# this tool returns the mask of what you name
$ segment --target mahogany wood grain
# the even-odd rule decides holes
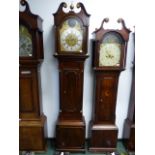
[[[90,16],[86,11],[82,3],[78,3],[76,6],[80,11],[75,13],[72,4],[70,7],[69,12],[65,13],[63,9],[67,7],[67,3],[61,3],[56,13],[54,13],[55,39],[55,52],[54,56],[58,59],[59,63],[59,67],[60,99],[60,107],[59,114],[56,127],[56,150],[62,152],[60,151],[75,152],[83,152],[85,149],[85,120],[82,113],[83,97],[83,93],[84,63],[87,57],[88,59],[87,50],[88,36],[89,16]],[[83,35],[81,52],[73,51],[61,51],[60,44],[60,40],[61,40],[59,32],[63,22],[70,18],[74,18],[79,21],[81,27],[83,32]]]
[[[19,11],[19,25],[26,27],[32,37],[32,45],[33,49],[32,52],[32,56],[19,56],[19,148],[20,150],[31,151],[45,151],[46,147],[46,142],[45,138],[47,133],[47,128],[46,117],[43,113],[41,99],[41,91],[40,70],[40,66],[44,56],[43,51],[43,40],[42,23],[42,19],[37,15],[32,14],[29,8],[28,2],[23,0],[22,0],[20,5],[26,6],[25,10],[23,12]]]
[[[94,87],[95,91],[95,99],[93,105],[93,109],[92,120],[90,121],[89,130],[90,143],[89,144],[89,150],[93,152],[102,152],[107,151],[107,152],[116,150],[117,140],[118,129],[116,125],[115,124],[115,113],[116,109],[117,93],[119,77],[120,73],[125,69],[126,58],[127,52],[127,45],[129,37],[130,30],[126,28],[125,23],[123,19],[119,19],[117,23],[122,23],[122,29],[118,30],[110,29],[104,29],[103,25],[104,23],[110,21],[108,20],[110,19],[106,18],[102,21],[100,28],[95,30],[94,32],[95,36],[95,38],[92,42],[92,46],[93,59],[92,64],[95,76],[95,83]],[[104,38],[108,33],[112,33],[116,35],[114,36],[119,36],[120,40],[121,51],[120,58],[118,65],[110,66],[106,65],[100,66],[99,64],[100,46],[102,43]]]

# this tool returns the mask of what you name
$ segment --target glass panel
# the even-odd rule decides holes
[[[122,38],[118,33],[114,32],[110,32],[106,34],[105,33],[102,43],[100,44],[99,59],[99,66],[118,66],[120,65],[121,51],[121,47],[123,43],[124,45],[124,42]]]
[[[21,25],[19,27],[19,56],[25,56],[23,57],[32,56],[32,37],[28,30],[25,26]]]
[[[74,19],[76,18],[71,18],[69,19],[68,19],[63,23],[61,28],[59,32],[60,34],[60,50],[63,51],[67,51],[71,52],[75,51],[78,52],[82,52],[82,48],[83,36],[83,31],[81,27],[81,25],[78,20]]]

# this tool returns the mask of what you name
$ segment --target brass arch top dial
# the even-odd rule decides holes
[[[78,52],[82,52],[82,48],[83,36],[83,31],[79,22],[79,21],[74,18],[69,18],[71,19],[67,19],[63,24],[60,30],[60,47],[61,51],[66,51],[71,52],[75,51]]]
[[[28,30],[25,26],[21,25],[19,27],[19,56],[32,56],[32,49],[33,51],[32,46],[32,37]]]

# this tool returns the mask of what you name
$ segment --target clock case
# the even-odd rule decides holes
[[[124,126],[123,135],[124,143],[128,151],[135,151],[135,60],[134,58],[132,73],[132,83],[131,88],[130,99],[129,103],[128,110],[127,118],[125,119]],[[135,46],[135,33],[133,33],[134,44]]]
[[[90,120],[89,129],[89,138],[90,136],[89,145],[89,150],[93,152],[108,152],[115,151],[116,149],[117,139],[118,129],[116,125],[115,124],[115,114],[117,95],[118,83],[120,72],[125,69],[126,58],[127,48],[127,44],[129,37],[130,30],[126,28],[125,24],[123,19],[118,19],[118,23],[122,23],[122,29],[118,30],[108,29],[104,29],[103,26],[104,22],[108,22],[109,20],[110,19],[106,18],[102,21],[101,27],[94,32],[95,36],[95,38],[92,42],[93,48],[92,46],[93,54],[93,63],[92,63],[95,76],[95,87],[94,85],[95,90],[94,95],[95,93],[95,98],[93,106],[93,113],[91,122]],[[124,43],[124,46],[123,44],[121,49],[122,49],[121,53],[120,64],[119,66],[99,66],[99,47],[102,42],[103,39],[105,34],[110,33],[108,32],[112,32],[117,34],[120,35]]]
[[[90,16],[86,11],[82,3],[78,3],[76,7],[80,9],[81,12],[75,13],[73,9],[73,5],[70,6],[70,11],[66,13],[62,10],[67,7],[67,3],[61,3],[56,13],[54,13],[55,40],[56,51],[54,55],[59,61],[59,70],[60,92],[60,107],[58,119],[56,125],[56,150],[62,152],[60,151],[69,152],[83,152],[85,147],[85,119],[82,113],[83,93],[83,85],[84,67],[84,63],[86,58],[88,58],[87,51],[89,17]],[[72,18],[74,18],[79,20],[83,25],[81,25],[84,31],[83,35],[82,52],[80,53],[76,51],[71,52],[69,51],[60,51],[59,45],[60,41],[59,30],[61,28],[61,24],[66,20]]]
[[[25,26],[28,30],[32,37],[33,51],[32,56],[19,56],[19,148],[22,152],[22,150],[33,151],[45,151],[46,147],[46,143],[45,138],[47,131],[46,117],[43,113],[41,101],[41,94],[40,87],[41,89],[40,80],[40,66],[43,59],[43,42],[42,19],[38,16],[31,13],[28,3],[23,0],[19,2],[23,6],[25,6],[25,11],[21,12],[19,12],[19,24]]]

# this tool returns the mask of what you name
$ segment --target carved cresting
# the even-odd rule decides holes
[[[21,5],[26,7],[25,10],[26,12],[30,12],[29,4],[28,4],[26,0],[21,0],[20,3]]]
[[[117,22],[122,24],[122,29],[125,29],[129,34],[131,32],[130,29],[127,28],[125,24],[125,21],[121,18],[120,17],[117,21]]]
[[[126,30],[128,34],[129,33],[131,32],[130,29],[127,28],[125,22],[122,18],[120,18],[116,21],[122,25],[122,29]],[[100,30],[103,29],[104,29],[104,23],[108,23],[109,22],[109,18],[107,16],[106,19],[105,17],[101,23],[101,25],[99,29],[96,28],[94,32],[92,33],[95,33]]]
[[[83,3],[80,2],[76,4],[76,8],[79,9],[81,8],[81,12],[83,10],[87,16],[90,16],[90,14],[88,14],[83,4]],[[63,10],[63,8],[67,8],[68,7],[67,3],[63,2],[62,2],[59,7],[57,11],[57,12],[61,10]],[[68,11],[74,11],[75,6],[74,5],[72,2],[69,7],[71,9]],[[26,0],[21,0],[24,1]]]

